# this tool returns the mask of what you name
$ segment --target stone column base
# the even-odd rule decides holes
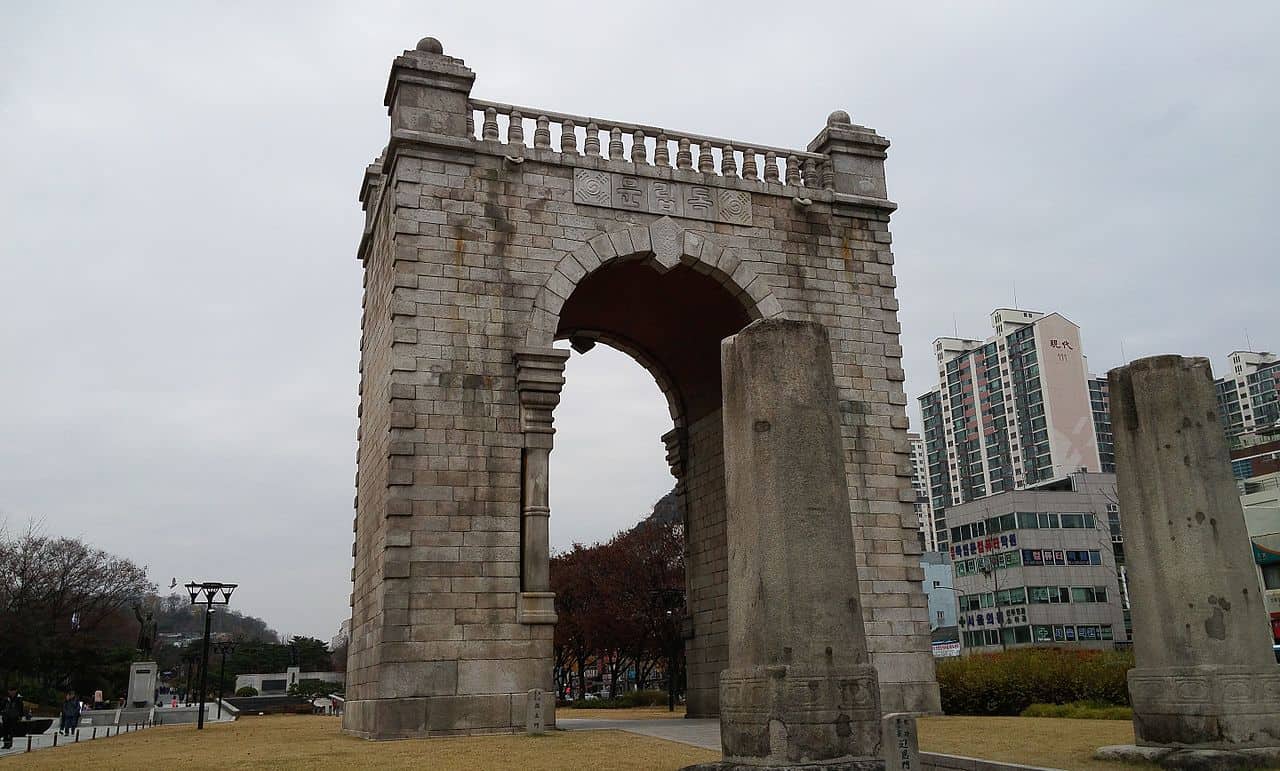
[[[849,760],[812,763],[777,765],[762,765],[744,764],[731,761],[721,761],[697,764],[682,768],[681,771],[884,771],[887,764],[882,760],[854,759]]]
[[[827,668],[780,665],[723,671],[720,680],[720,719],[724,764],[706,766],[723,770],[741,767],[780,769],[793,768],[858,769],[883,767],[865,765],[879,762],[881,733],[876,674],[872,665],[843,668]]]
[[[1116,745],[1099,748],[1093,756],[1100,760],[1136,763],[1141,762],[1157,763],[1164,768],[1194,771],[1238,771],[1242,769],[1260,769],[1280,767],[1280,748],[1232,750],[1219,750],[1137,746],[1133,745]]]
[[[382,740],[467,735],[525,733],[527,692],[523,693],[351,700],[345,704],[342,725],[342,732],[365,739]],[[544,712],[544,726],[553,729],[555,717],[553,709]]]
[[[555,624],[557,620],[557,615],[554,608],[555,593],[551,592],[521,592],[517,597],[517,622],[524,624]]]
[[[1229,750],[1233,751],[1252,748],[1280,748],[1280,665],[1262,668],[1230,665],[1202,665],[1190,667],[1156,668],[1135,668],[1128,673],[1128,683],[1134,714],[1133,719],[1137,744],[1148,747]]]

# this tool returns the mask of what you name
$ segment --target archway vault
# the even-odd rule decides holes
[[[684,230],[666,216],[646,226],[627,225],[591,238],[562,261],[538,292],[537,307],[545,315],[541,327],[528,330],[526,346],[516,354],[519,380],[545,383],[546,361],[562,362],[566,351],[549,347],[550,340],[569,338],[580,352],[600,341],[628,354],[651,373],[667,399],[673,427],[661,437],[676,485],[675,492],[685,523],[688,690],[690,715],[715,715],[718,708],[718,675],[728,662],[726,528],[720,357],[721,342],[756,319],[781,315],[781,307],[766,282],[733,250],[723,248],[709,236]],[[551,514],[545,499],[548,482],[542,436],[525,448],[526,512],[534,512],[537,530],[526,530],[526,553],[542,558],[542,525]],[[547,603],[551,588],[526,582],[521,601],[523,619],[541,617],[536,608]],[[525,564],[526,575],[541,575],[539,565]],[[548,391],[539,391],[539,410]]]
[[[672,218],[664,216],[646,226],[631,224],[595,236],[563,256],[537,293],[525,341],[527,347],[550,346],[559,333],[561,310],[581,282],[601,269],[619,262],[635,260],[647,263],[661,274],[683,265],[712,278],[744,305],[751,320],[783,316],[783,309],[768,284],[735,249],[722,247],[712,238],[683,228]]]

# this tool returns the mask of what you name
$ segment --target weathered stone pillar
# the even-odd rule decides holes
[[[1217,414],[1213,380],[1208,359],[1158,355],[1109,372],[1117,467],[1133,614],[1136,666],[1128,675],[1138,745],[1234,750],[1280,746],[1280,669],[1273,657],[1268,625],[1238,494],[1229,467],[1229,455]]]
[[[524,437],[522,484],[521,592],[518,598],[517,621],[528,624],[555,624],[556,617],[549,577],[549,455],[553,445],[553,412],[559,401],[564,381],[563,373],[569,351],[551,348],[522,348],[515,352],[517,371],[516,379],[521,411],[521,427]]]
[[[767,320],[755,322],[722,344],[723,416],[728,519],[729,667],[720,678],[720,714],[724,761],[708,767],[729,768],[736,764],[777,769],[803,763],[822,768],[880,769],[880,720],[877,677],[868,657],[861,608],[829,339],[824,327],[814,322]]]

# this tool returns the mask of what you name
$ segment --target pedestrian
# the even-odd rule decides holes
[[[0,697],[0,736],[3,740],[2,749],[11,749],[13,745],[13,738],[18,729],[20,721],[28,714],[22,697],[15,686],[9,686],[6,695]]]
[[[63,735],[68,736],[72,735],[77,727],[81,715],[80,708],[80,704],[74,692],[68,692],[61,709],[61,722],[60,731]]]
[[[103,691],[99,689],[94,691],[93,704],[93,710],[100,710],[105,708]]]

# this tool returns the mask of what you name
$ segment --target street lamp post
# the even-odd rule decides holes
[[[214,650],[219,653],[221,658],[218,688],[218,720],[221,720],[225,681],[225,666],[227,654],[233,653],[237,643],[233,640],[224,640],[213,643]]]
[[[1002,651],[1007,651],[1007,644],[1003,632],[1004,628],[1003,613],[998,603],[999,584],[997,566],[994,559],[988,556],[981,559],[979,566],[980,571],[993,579],[993,605],[995,609],[995,616]]]
[[[214,605],[228,605],[233,591],[237,588],[237,584],[226,584],[218,582],[190,582],[185,585],[193,605],[202,604],[206,607],[205,613],[204,636],[202,648],[202,663],[200,681],[200,693],[197,729],[202,731],[204,723],[204,708],[207,692],[207,682],[211,624]]]

